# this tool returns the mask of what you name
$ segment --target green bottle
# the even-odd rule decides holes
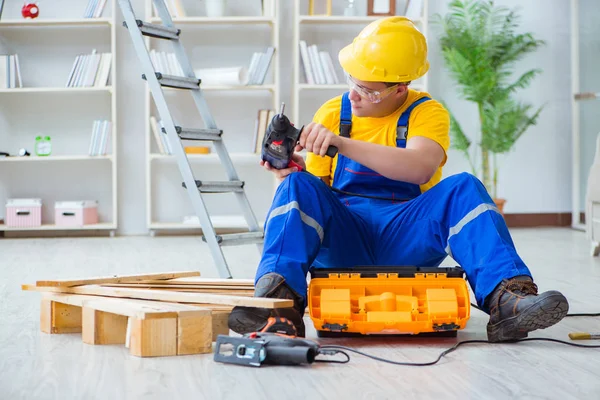
[[[39,136],[37,138],[36,136],[35,151],[36,155],[41,156],[47,156],[51,154],[51,138],[48,136],[43,137]]]

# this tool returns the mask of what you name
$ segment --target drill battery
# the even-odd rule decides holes
[[[407,334],[411,335],[433,333],[455,336],[458,330],[464,329],[470,316],[470,301],[467,283],[462,268],[414,267],[397,266],[375,267],[358,267],[342,269],[312,269],[308,292],[308,307],[311,319],[320,337],[331,336],[382,334]]]

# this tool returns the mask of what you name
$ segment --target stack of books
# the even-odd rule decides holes
[[[100,18],[104,10],[107,0],[89,0],[89,1],[84,13],[84,18]]]
[[[66,87],[103,87],[107,85],[112,63],[112,53],[105,53],[97,54],[95,48],[91,54],[81,54],[76,57],[67,81]]]
[[[263,84],[272,59],[275,51],[274,47],[269,46],[265,52],[257,52],[253,53],[248,70],[248,78],[247,85],[261,85]]]
[[[93,126],[89,150],[89,156],[98,156],[107,154],[109,140],[111,135],[111,130],[112,126],[111,121],[107,120],[94,120]]]
[[[307,45],[306,41],[300,40],[299,44],[305,78],[308,84],[339,84],[340,82],[336,73],[331,56],[328,51],[320,51],[316,45]]]
[[[173,52],[159,52],[154,49],[150,50],[150,57],[154,68],[156,72],[160,72],[167,75],[180,76],[184,76],[182,68]]]

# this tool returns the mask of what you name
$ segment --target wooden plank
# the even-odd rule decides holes
[[[184,271],[182,272],[174,272],[156,273],[114,276],[106,277],[98,277],[81,279],[63,280],[42,280],[36,282],[36,286],[45,287],[50,286],[63,287],[67,287],[105,283],[110,283],[133,282],[146,280],[150,279],[155,280],[164,280],[182,277],[187,277],[200,276],[200,272],[196,271]]]
[[[199,354],[212,352],[213,331],[212,330],[212,315],[208,314],[200,317],[180,317],[177,321],[177,355]]]
[[[82,314],[82,342],[93,345],[116,344],[124,344],[126,340],[126,334],[128,317],[111,313],[95,310],[87,307],[83,307]]]
[[[198,289],[215,290],[236,292],[237,291],[254,291],[254,288],[249,286],[231,286],[211,285],[189,284],[169,284],[147,283],[123,283],[111,284],[113,283],[99,285],[105,287],[118,287],[141,288],[156,288],[179,289]]]
[[[141,357],[172,356],[177,355],[177,318],[149,319],[142,320],[135,318],[129,318],[129,337],[127,343],[129,344],[130,354]]]
[[[254,280],[250,279],[225,279],[209,278],[187,277],[182,277],[162,281],[154,280],[146,280],[142,283],[157,284],[178,284],[185,285],[189,284],[194,285],[207,285],[230,286],[239,286],[250,287],[254,288]]]
[[[287,299],[277,299],[257,297],[249,297],[200,293],[187,293],[146,289],[117,288],[105,287],[96,285],[72,287],[39,287],[31,285],[22,285],[22,290],[31,290],[43,292],[51,292],[81,294],[112,297],[141,299],[180,303],[199,303],[222,304],[236,306],[243,306],[265,308],[286,308],[293,307],[293,300]]]

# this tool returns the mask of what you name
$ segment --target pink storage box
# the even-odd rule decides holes
[[[91,224],[98,224],[97,201],[63,201],[55,203],[55,224],[58,226],[81,226]]]
[[[41,199],[32,198],[30,199],[8,199],[6,205],[6,218],[5,225],[8,227],[37,227],[41,226],[41,211],[42,203]]]

